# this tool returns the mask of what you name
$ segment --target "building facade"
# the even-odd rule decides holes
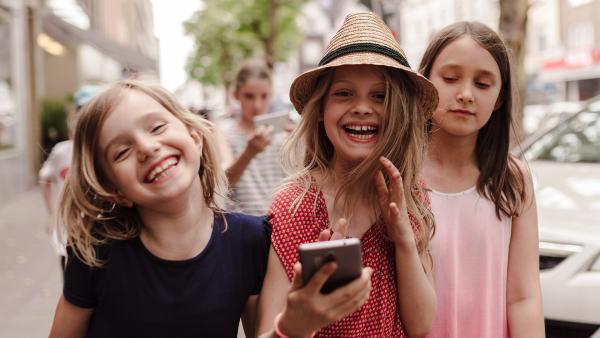
[[[142,72],[158,73],[158,41],[153,36],[153,20],[150,0],[120,1],[106,1],[94,0],[86,1],[0,0],[0,205],[37,183],[37,170],[44,156],[41,138],[41,105],[43,100],[49,98],[64,99],[75,92],[81,85],[105,83]],[[65,16],[67,6],[76,6],[85,18],[79,21]]]

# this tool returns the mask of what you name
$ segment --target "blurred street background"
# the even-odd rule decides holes
[[[549,337],[588,337],[598,330],[594,338],[600,336],[600,111],[600,0],[203,0],[170,1],[164,0],[0,0],[0,337],[42,337],[48,334],[62,282],[58,258],[53,250],[46,230],[47,214],[38,185],[38,171],[53,145],[68,138],[67,115],[73,109],[74,93],[84,85],[102,85],[124,78],[158,82],[174,93],[185,107],[213,119],[232,114],[236,107],[229,90],[237,67],[246,57],[263,56],[274,63],[274,104],[291,109],[288,96],[289,86],[295,76],[317,64],[323,49],[347,14],[358,11],[374,11],[386,21],[405,50],[412,68],[416,69],[430,37],[439,29],[456,21],[477,19],[500,32],[513,53],[521,98],[516,134],[524,143],[524,156],[529,160],[537,183],[540,217],[542,282],[546,316],[551,325]],[[561,171],[548,170],[547,162],[567,163],[573,166]],[[578,221],[576,217],[559,218],[561,214],[586,216]],[[583,252],[586,258],[576,259]]]

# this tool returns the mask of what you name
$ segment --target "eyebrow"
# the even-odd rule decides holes
[[[123,140],[127,138],[123,134],[119,134],[108,142],[104,150],[103,155],[106,160],[108,160],[108,154],[109,150],[115,143],[122,142],[121,140]],[[148,121],[153,119],[153,118],[161,116],[164,112],[150,112],[149,113],[142,115],[133,122],[138,125],[139,121]]]

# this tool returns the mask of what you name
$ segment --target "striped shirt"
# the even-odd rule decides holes
[[[280,150],[286,136],[283,132],[273,135],[271,143],[264,151],[257,154],[251,161],[236,184],[232,186],[230,197],[234,204],[230,206],[230,210],[255,215],[264,215],[269,207],[275,190],[285,176],[281,163],[281,155]],[[233,153],[234,158],[238,158],[246,147],[250,135],[239,127],[237,117],[223,121],[220,126],[226,136]]]

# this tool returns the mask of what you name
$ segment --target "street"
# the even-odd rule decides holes
[[[49,332],[53,317],[55,306],[61,291],[61,282],[59,260],[52,248],[45,227],[46,213],[40,192],[36,187],[10,200],[7,204],[0,206],[0,272],[0,337],[12,338],[16,337],[29,338],[46,337]]]

